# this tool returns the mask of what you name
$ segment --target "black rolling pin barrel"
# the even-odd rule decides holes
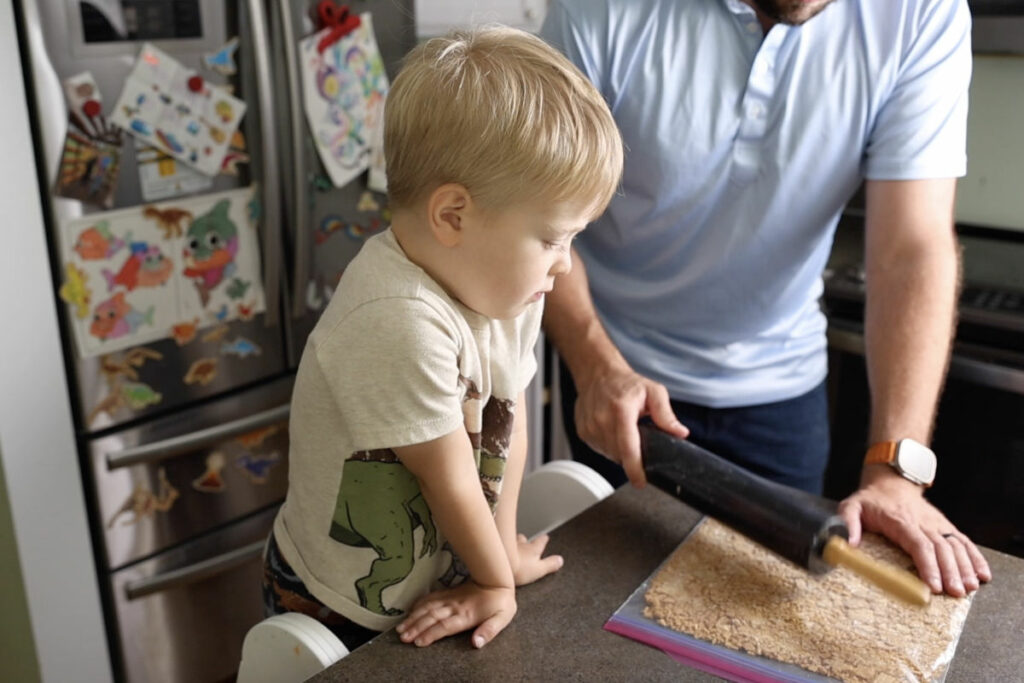
[[[647,477],[652,484],[685,502],[700,512],[715,518],[790,561],[815,573],[823,573],[832,567],[822,559],[824,547],[832,535],[848,539],[848,529],[830,504],[802,491],[764,479],[688,441],[673,437],[646,423],[640,425],[644,466]]]

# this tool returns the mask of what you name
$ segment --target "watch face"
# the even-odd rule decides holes
[[[896,457],[896,465],[898,469],[910,478],[918,483],[928,485],[934,480],[936,469],[936,457],[931,449],[911,439],[904,439],[899,442]]]

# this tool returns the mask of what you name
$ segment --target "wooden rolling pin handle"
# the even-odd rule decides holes
[[[931,598],[931,590],[925,583],[909,571],[877,561],[863,552],[850,546],[844,538],[834,535],[829,538],[823,550],[822,557],[831,566],[844,566],[889,593],[911,604],[922,606],[927,605]]]

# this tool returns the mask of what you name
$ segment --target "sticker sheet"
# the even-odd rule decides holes
[[[177,338],[182,326],[205,327],[262,311],[265,307],[262,287],[256,186],[161,203],[81,216],[62,225],[61,232],[65,277],[59,293],[69,306],[79,352],[82,357],[100,355],[170,336]]]
[[[233,136],[246,109],[245,103],[229,94],[224,89],[208,83],[196,72],[189,69],[151,44],[145,43],[135,66],[126,81],[111,118],[113,122],[136,137],[197,169],[208,176],[214,176],[219,172]]]
[[[321,159],[335,187],[342,187],[369,168],[372,154],[372,145],[380,139],[378,132],[383,125],[383,107],[389,84],[374,34],[370,13],[362,13],[358,27],[320,51],[318,47],[322,39],[333,30],[329,27],[300,42],[300,53],[305,110],[309,126]]]

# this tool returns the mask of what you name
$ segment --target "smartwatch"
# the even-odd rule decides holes
[[[926,446],[910,438],[905,438],[898,441],[887,441],[874,444],[868,450],[864,461],[864,465],[873,464],[889,464],[902,476],[912,482],[927,488],[931,486],[935,478],[937,460],[933,451]]]

